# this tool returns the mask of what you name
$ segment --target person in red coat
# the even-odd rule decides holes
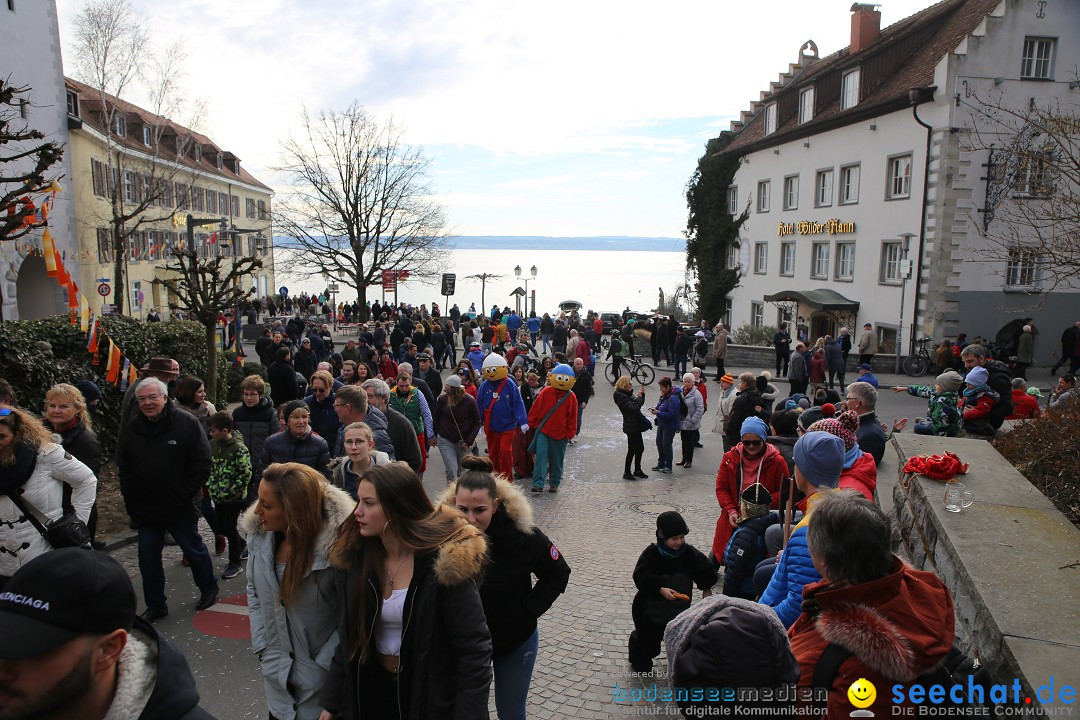
[[[768,430],[764,422],[758,417],[748,417],[741,426],[741,442],[724,454],[716,479],[715,492],[720,508],[720,515],[716,524],[712,552],[717,563],[722,563],[724,551],[732,534],[740,519],[739,502],[742,491],[756,482],[763,484],[772,496],[770,509],[778,510],[781,484],[787,473],[787,464],[779,450],[767,442]]]
[[[806,539],[811,558],[824,579],[804,587],[802,613],[789,630],[792,651],[800,666],[799,687],[811,688],[824,651],[830,644],[838,646],[847,656],[831,676],[826,717],[847,719],[854,709],[847,691],[858,679],[867,679],[878,691],[871,705],[860,703],[858,709],[868,709],[880,718],[896,712],[890,687],[898,683],[906,685],[942,664],[953,646],[954,612],[952,596],[935,574],[913,569],[890,551],[890,522],[879,506],[849,490],[827,493],[816,503]]]
[[[1041,396],[1041,391],[1037,388],[1028,388],[1026,381],[1022,378],[1015,378],[1012,382],[1012,397],[1014,409],[1012,413],[1005,418],[1009,420],[1030,419],[1037,417],[1041,412],[1037,398]]]
[[[535,430],[535,453],[532,493],[542,492],[546,480],[549,492],[557,492],[562,480],[564,458],[568,441],[576,435],[578,414],[577,399],[571,391],[576,379],[573,369],[564,363],[553,368],[547,377],[548,386],[542,389],[536,396],[529,412],[527,425]]]

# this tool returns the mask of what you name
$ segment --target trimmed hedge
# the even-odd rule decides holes
[[[122,392],[105,381],[108,344],[106,340],[100,344],[100,365],[92,365],[92,355],[88,352],[85,334],[71,325],[69,316],[55,316],[43,319],[0,323],[0,376],[8,381],[16,391],[20,407],[36,413],[42,413],[45,393],[55,383],[90,379],[102,389],[103,400],[91,413],[94,428],[106,456],[110,456],[115,446]],[[129,359],[140,368],[153,356],[166,355],[178,361],[182,373],[206,378],[205,329],[197,323],[185,321],[148,323],[122,316],[109,316],[100,319],[102,327]],[[217,392],[208,391],[208,399],[218,407],[224,407],[230,394],[229,362],[224,353],[218,353]],[[49,357],[34,344],[41,341],[49,342],[54,357]]]

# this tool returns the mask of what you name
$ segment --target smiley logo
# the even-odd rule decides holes
[[[876,698],[876,688],[872,683],[864,678],[859,678],[848,688],[847,695],[850,703],[857,708],[863,709],[872,705]]]

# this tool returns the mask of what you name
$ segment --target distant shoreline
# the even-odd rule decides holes
[[[452,250],[514,250],[525,249],[548,250],[622,251],[686,253],[685,239],[677,237],[640,237],[618,236],[566,237],[536,236],[453,236],[446,241]],[[274,238],[275,245],[281,248],[290,247],[289,239],[279,236]]]

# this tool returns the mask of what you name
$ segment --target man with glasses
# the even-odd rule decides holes
[[[361,386],[349,385],[338,389],[334,397],[333,409],[339,422],[339,430],[332,448],[333,457],[344,457],[344,428],[355,422],[365,422],[372,430],[372,434],[378,450],[387,454],[391,460],[396,460],[395,448],[387,431],[387,418],[381,411],[369,405],[367,395]]]
[[[883,458],[886,445],[886,436],[876,413],[876,403],[878,396],[878,391],[869,383],[860,381],[850,384],[847,388],[844,400],[844,409],[856,412],[859,416],[859,426],[856,433],[857,442],[862,451],[872,456],[879,467]]]
[[[309,387],[312,393],[303,399],[310,411],[310,422],[312,430],[328,442],[334,457],[338,456],[333,450],[341,425],[338,415],[334,406],[336,395],[333,388],[333,379],[327,371],[316,371],[310,376]]]
[[[138,526],[138,556],[146,609],[140,616],[151,623],[168,615],[162,554],[166,531],[173,536],[188,560],[194,580],[202,593],[194,609],[202,610],[216,604],[218,587],[210,557],[198,529],[199,513],[197,509],[203,486],[210,477],[211,453],[207,435],[199,421],[191,414],[178,410],[169,402],[165,384],[157,378],[146,378],[138,384],[135,394],[139,412],[119,431],[117,456],[118,478],[127,513]]]
[[[380,379],[374,378],[364,382],[361,386],[367,397],[369,415],[378,410],[385,419],[385,427],[392,446],[391,457],[407,463],[414,471],[419,472],[423,462],[419,440],[411,422],[401,412],[388,405],[391,391],[389,384]]]

